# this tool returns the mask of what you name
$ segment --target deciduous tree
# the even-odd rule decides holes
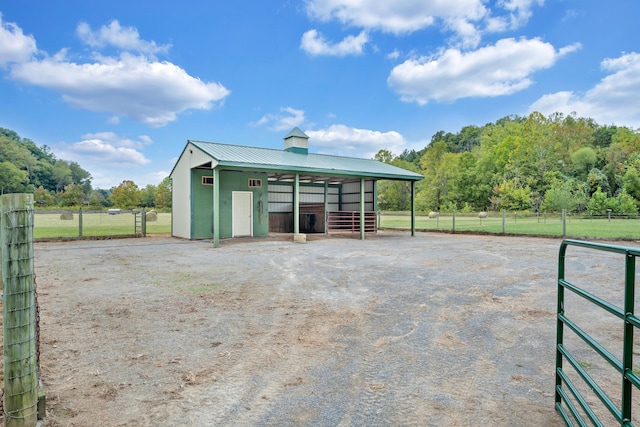
[[[80,206],[84,205],[85,196],[84,188],[79,184],[75,184],[73,183],[66,186],[59,196],[61,206]]]
[[[155,197],[157,189],[156,185],[148,184],[144,188],[140,190],[140,202],[142,207],[155,207]]]
[[[3,193],[15,193],[24,191],[26,183],[28,179],[26,171],[21,170],[11,163],[12,162],[4,161],[0,163],[0,191]]]
[[[168,209],[172,207],[172,185],[170,177],[165,177],[162,181],[158,186],[155,193],[155,197],[154,204],[157,209]]]
[[[140,191],[137,185],[132,181],[128,180],[124,180],[120,185],[112,189],[110,199],[115,207],[123,209],[133,209],[140,206]]]

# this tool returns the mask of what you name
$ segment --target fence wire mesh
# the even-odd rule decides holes
[[[122,237],[140,237],[149,234],[163,234],[167,235],[171,233],[171,213],[159,213],[154,210],[147,211],[144,209],[128,210],[112,209],[108,211],[98,211],[78,209],[74,210],[36,210],[35,215],[34,237],[39,240],[52,239],[99,238]]]
[[[495,234],[532,235],[584,238],[640,239],[640,218],[636,215],[616,215],[611,213],[606,215],[592,215],[568,213],[544,213],[513,211],[471,213],[450,211],[443,212],[416,212],[416,229],[451,232],[465,232]],[[385,211],[379,213],[379,227],[405,229],[410,228],[410,212],[397,212]]]

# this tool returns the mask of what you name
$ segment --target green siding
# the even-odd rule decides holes
[[[253,173],[222,171],[220,175],[220,202],[219,206],[220,216],[220,238],[230,238],[232,234],[232,191],[251,191],[253,195],[253,236],[268,236],[268,177],[266,173]],[[192,239],[199,239],[213,238],[213,185],[202,185],[202,176],[213,176],[213,170],[206,170],[192,169]],[[249,179],[262,179],[262,188],[249,188]],[[260,216],[260,201],[262,201],[262,215]]]
[[[208,170],[192,169],[192,197],[191,202],[192,206],[191,213],[192,217],[191,224],[191,234],[193,239],[198,239],[213,238],[213,185],[202,185],[202,176],[213,176],[213,170]]]
[[[249,191],[253,192],[253,236],[264,236],[268,235],[268,177],[266,173],[250,173],[242,172],[220,171],[220,238],[228,238],[232,236],[232,191]],[[249,188],[249,179],[262,179],[262,188]],[[259,201],[261,200],[263,206],[261,219],[259,213]]]

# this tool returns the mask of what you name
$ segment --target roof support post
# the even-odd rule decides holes
[[[373,180],[373,208],[374,212],[377,212],[379,207],[378,204],[377,199],[378,201],[378,180]]]
[[[325,179],[324,184],[324,212],[325,210],[324,219],[324,225],[325,235],[328,234],[328,217],[329,205],[328,198],[329,192],[328,194],[329,186],[329,181]]]
[[[365,239],[365,179],[361,177],[360,182],[360,239],[363,240]]]
[[[299,206],[300,180],[299,175],[300,174],[296,173],[294,183],[294,204],[293,208],[294,208],[293,216],[294,234],[297,235],[299,234]]]
[[[415,197],[416,181],[411,181],[411,236],[415,236],[415,213],[416,215],[415,208]]]
[[[215,248],[219,247],[220,229],[220,202],[219,198],[220,188],[219,171],[216,167],[213,170],[213,243]]]
[[[375,220],[374,221],[374,229],[376,234],[377,234],[379,222],[378,221],[379,218],[378,213],[378,208],[379,208],[377,200],[378,200],[378,182],[377,180],[373,180],[373,208]]]

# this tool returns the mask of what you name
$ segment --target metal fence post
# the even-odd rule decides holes
[[[33,205],[33,194],[8,194],[0,196],[0,253],[1,257],[0,268],[3,290],[4,382],[4,396],[5,426],[12,427],[35,426],[37,422],[38,384],[36,330],[36,314],[33,237],[34,210]]]
[[[625,287],[624,310],[626,317],[635,314],[635,287],[636,265],[636,256],[627,251],[625,263]],[[631,322],[626,321],[624,325],[623,342],[623,369],[625,374],[633,370],[634,331],[635,327]],[[622,388],[622,401],[621,410],[623,420],[627,420],[631,423],[632,403],[632,396],[633,384],[626,375],[624,374]]]
[[[452,231],[454,232],[456,231],[455,226],[456,216],[456,212],[455,207],[452,212]]]
[[[142,217],[141,219],[142,221],[142,236],[145,237],[146,237],[146,212],[145,208],[143,208],[141,213]]]
[[[562,209],[562,237],[565,237],[566,235],[566,209]]]

